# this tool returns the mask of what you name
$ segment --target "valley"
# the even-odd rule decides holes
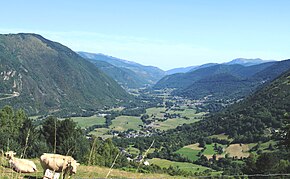
[[[163,176],[191,177],[202,176],[221,177],[225,175],[245,177],[250,175],[274,173],[284,175],[290,170],[289,155],[290,73],[290,60],[274,61],[264,61],[260,59],[236,59],[226,63],[218,64],[214,63],[175,69],[166,72],[156,67],[148,66],[101,54],[82,52],[77,53],[62,45],[44,38],[38,34],[16,34],[0,35],[0,69],[2,73],[0,89],[0,136],[0,145],[2,150],[14,150],[20,155],[35,159],[44,152],[54,152],[71,155],[81,163],[79,176],[88,177],[94,176],[91,170],[106,167],[106,172],[113,164],[115,169],[119,169],[114,177],[129,177],[140,176],[156,178]],[[95,176],[105,177],[104,173]]]

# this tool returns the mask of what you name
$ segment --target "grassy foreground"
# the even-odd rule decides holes
[[[77,179],[84,178],[88,179],[91,178],[106,178],[106,177],[110,170],[110,168],[101,167],[97,166],[86,166],[82,165],[77,168],[77,173],[70,178],[74,178]],[[14,179],[18,178],[37,179],[42,179],[43,175],[43,170],[38,159],[32,159],[32,161],[34,161],[37,166],[38,171],[36,173],[28,174],[20,174],[15,172],[11,169],[6,167],[0,166],[0,179]],[[184,178],[186,177],[176,176],[172,176],[165,174],[143,173],[129,172],[117,169],[112,169],[109,175],[108,174],[108,178]]]

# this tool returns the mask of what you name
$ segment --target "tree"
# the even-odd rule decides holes
[[[271,153],[262,153],[258,158],[256,162],[257,172],[258,173],[267,174],[273,172],[274,169],[279,161],[278,157],[275,154]]]
[[[85,137],[82,132],[80,128],[78,128],[76,123],[70,119],[66,119],[61,121],[54,117],[48,117],[44,122],[42,126],[42,133],[46,140],[46,141],[49,145],[51,152],[52,150],[53,153],[55,148],[57,154],[58,153],[65,155],[71,155],[77,158],[77,159],[81,159],[83,158],[85,153],[88,152],[88,148],[89,148],[87,139]]]

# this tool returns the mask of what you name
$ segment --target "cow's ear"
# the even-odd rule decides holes
[[[76,166],[80,166],[80,163],[76,163]]]
[[[16,152],[13,152],[13,155],[16,155]]]

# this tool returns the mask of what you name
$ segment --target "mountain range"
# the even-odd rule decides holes
[[[82,58],[76,53],[68,48],[58,43],[46,39],[39,35],[33,34],[22,34],[16,34],[0,35],[0,102],[0,106],[10,105],[16,108],[24,108],[29,114],[60,113],[74,113],[91,110],[95,110],[107,106],[112,106],[123,101],[132,99],[125,90],[112,79],[105,74],[95,66],[88,61]]]
[[[84,58],[88,59],[92,62],[99,68],[108,75],[110,76],[123,86],[129,88],[138,88],[143,87],[154,84],[164,76],[165,76],[165,72],[162,70],[156,67],[150,66],[146,66],[133,62],[113,57],[101,54],[90,53],[86,52],[78,52],[78,54]],[[106,62],[106,66],[105,63],[100,63],[102,62]]]
[[[225,64],[221,64],[211,65],[207,67],[189,71],[190,72],[184,73],[179,73],[171,75],[166,76],[159,81],[154,87],[154,89],[172,88],[176,90],[172,92],[175,95],[197,99],[202,98],[206,96],[211,96],[218,99],[239,98],[246,96],[257,89],[260,85],[268,82],[274,79],[290,68],[290,60],[285,60],[283,61],[276,61],[264,63],[261,63],[257,65],[250,65],[231,64],[233,63]]]
[[[259,58],[252,59],[242,58],[237,58],[227,62],[221,64],[231,65],[236,64],[237,64],[245,66],[249,66],[256,65],[269,62],[273,62],[273,60],[263,60]],[[205,64],[197,66],[193,66],[177,68],[171,69],[167,71],[166,70],[166,75],[169,75],[177,73],[186,73],[192,71],[197,70],[201,68],[209,67],[211,66],[218,65],[218,63],[208,63],[206,64]]]

